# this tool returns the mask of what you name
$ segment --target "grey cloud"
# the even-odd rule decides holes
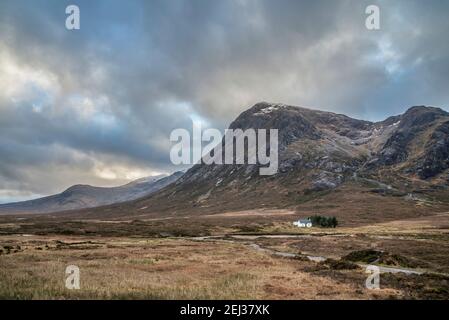
[[[444,1],[268,1],[243,0],[227,1],[121,1],[2,1],[0,5],[0,50],[22,68],[44,74],[52,79],[49,88],[30,89],[28,95],[19,95],[14,102],[5,92],[0,92],[0,190],[15,190],[23,193],[48,194],[77,183],[116,184],[126,181],[123,177],[109,180],[96,175],[98,165],[140,170],[169,171],[176,169],[169,163],[169,132],[179,127],[191,128],[190,115],[195,114],[204,118],[213,126],[223,129],[244,109],[261,100],[281,102],[339,112],[365,119],[378,120],[397,113],[414,104],[430,104],[446,107],[448,96],[449,47],[446,40],[449,21],[447,15],[449,4]],[[81,8],[81,30],[72,32],[64,30],[65,6],[76,2]],[[364,28],[365,6],[375,3],[381,7],[381,30],[373,32]],[[80,107],[76,97],[89,99],[94,106]],[[0,83],[8,83],[7,75],[0,74]]]

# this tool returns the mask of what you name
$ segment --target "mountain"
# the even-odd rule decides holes
[[[280,104],[262,102],[255,105],[238,116],[230,125],[230,129],[279,129],[279,171],[273,176],[260,176],[258,165],[207,165],[202,163],[195,165],[173,184],[148,196],[130,202],[92,209],[82,210],[76,213],[80,217],[150,217],[199,215],[265,208],[289,208],[304,215],[317,214],[333,214],[347,222],[357,217],[358,221],[383,221],[387,219],[425,215],[430,211],[447,210],[449,202],[449,113],[437,108],[421,106],[412,107],[404,113],[379,122],[372,122],[354,119],[345,115]]]
[[[74,185],[61,193],[33,200],[0,205],[0,214],[33,213],[46,213],[94,207],[129,201],[152,194],[177,180],[184,173],[180,172],[176,172],[169,176],[165,175],[161,175],[142,178],[121,186],[115,187],[98,187],[87,185]]]

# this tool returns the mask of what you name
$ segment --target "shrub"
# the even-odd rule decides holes
[[[353,251],[348,254],[342,258],[344,260],[356,262],[357,261],[367,263],[372,263],[376,261],[381,257],[382,253],[383,252],[375,250],[369,249],[365,250]]]
[[[324,265],[328,266],[330,269],[335,270],[350,270],[359,269],[360,267],[356,264],[352,262],[343,260],[337,260],[329,258],[322,262],[320,262]]]

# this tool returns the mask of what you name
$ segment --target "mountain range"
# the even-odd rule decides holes
[[[160,175],[147,177],[136,180],[124,185],[116,187],[98,187],[87,185],[75,185],[58,194],[32,200],[0,205],[0,214],[35,213],[49,213],[53,212],[95,207],[111,204],[124,202],[147,196],[161,189],[175,181],[184,173],[176,172],[171,175]]]
[[[279,129],[279,165],[277,174],[270,176],[259,176],[259,165],[216,165],[196,164],[174,182],[166,185],[159,190],[127,202],[65,213],[75,217],[151,217],[213,214],[232,211],[272,208],[285,208],[303,212],[307,214],[321,213],[352,216],[358,215],[358,219],[375,219],[379,220],[396,217],[424,215],[430,206],[435,210],[449,202],[449,113],[439,108],[422,106],[411,107],[405,113],[376,122],[353,119],[345,115],[276,103],[261,102],[240,114],[230,125],[229,129]],[[33,208],[32,201],[28,207]]]
[[[151,195],[127,203],[78,212],[81,217],[96,216],[118,217],[125,216],[146,217],[200,214],[214,214],[228,211],[251,210],[259,208],[289,208],[302,211],[306,214],[325,213],[355,215],[367,215],[362,219],[423,215],[430,205],[436,210],[449,200],[448,186],[449,180],[449,113],[439,108],[422,106],[411,107],[405,113],[376,122],[353,119],[345,115],[280,104],[261,102],[240,114],[230,125],[229,129],[279,129],[279,169],[277,174],[270,176],[259,176],[259,165],[216,165],[196,164],[174,183]]]

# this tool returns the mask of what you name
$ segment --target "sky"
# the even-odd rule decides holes
[[[116,186],[141,177],[176,171],[169,158],[171,131],[176,128],[192,129],[192,119],[200,120],[207,126],[222,130],[243,111],[260,101],[277,102],[346,114],[355,118],[376,121],[398,114],[415,105],[432,105],[448,110],[449,86],[449,1],[377,0],[290,1],[284,0],[168,0],[153,1],[75,0],[0,0],[0,203],[30,199],[59,192],[74,184],[89,184],[99,186]],[[373,4],[380,8],[380,30],[367,30],[365,7]],[[65,7],[76,4],[80,10],[80,30],[67,30]]]

